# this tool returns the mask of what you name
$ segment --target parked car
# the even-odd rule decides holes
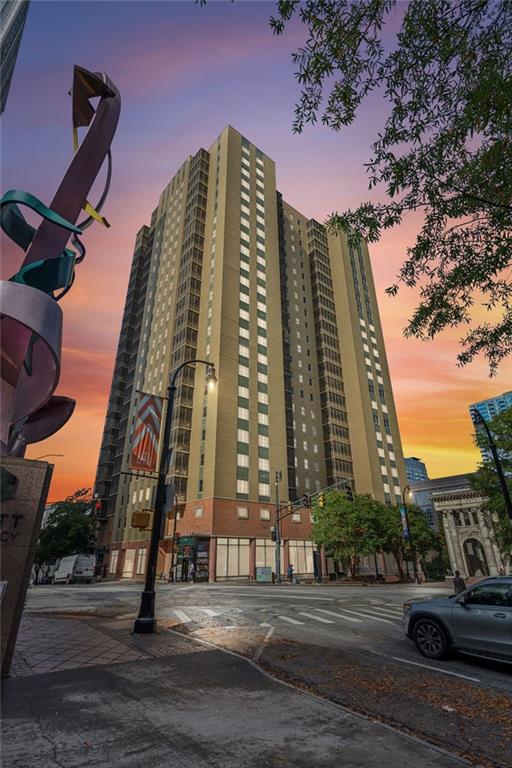
[[[79,581],[91,583],[95,574],[95,556],[87,554],[77,554],[62,558],[59,562],[56,570],[53,576],[53,583],[74,583]]]
[[[406,636],[414,641],[420,653],[431,659],[441,659],[447,657],[452,650],[481,657],[512,663],[512,576],[488,577],[456,595],[426,600],[411,600],[404,603],[403,625]]]

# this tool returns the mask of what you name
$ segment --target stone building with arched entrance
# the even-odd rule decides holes
[[[439,518],[443,524],[452,571],[459,570],[463,578],[491,576],[500,574],[500,570],[510,568],[498,547],[495,528],[497,520],[483,507],[483,498],[468,486],[467,488],[441,492],[432,494],[432,500]]]

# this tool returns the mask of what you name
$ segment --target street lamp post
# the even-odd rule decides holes
[[[486,433],[500,485],[504,500],[507,513],[512,522],[512,502],[501,464],[496,444],[486,421],[480,412],[476,409],[472,409],[471,412],[472,417],[475,424],[483,426]]]
[[[275,513],[276,521],[275,525],[276,533],[275,554],[276,574],[276,579],[277,583],[281,583],[281,559],[280,542],[281,538],[280,534],[279,495],[279,484],[282,479],[282,471],[276,471],[275,476]]]
[[[416,552],[413,542],[411,532],[408,516],[408,513],[406,501],[406,493],[410,493],[410,486],[406,485],[403,490],[402,498],[403,502],[403,512],[405,523],[405,527],[404,531],[411,547],[413,563],[414,580],[416,584],[420,584],[419,573],[418,575]]]
[[[185,366],[197,363],[203,364],[207,367],[206,374],[206,380],[209,388],[214,387],[216,382],[215,369],[212,363],[199,359],[183,362],[175,371],[170,373],[167,395],[167,406],[162,439],[162,446],[159,457],[157,472],[158,476],[155,499],[155,504],[146,571],[144,591],[142,592],[139,613],[134,623],[133,633],[138,634],[150,634],[156,632],[157,624],[155,614],[155,585],[158,550],[165,498],[166,478],[168,474],[172,452],[170,445],[170,437],[175,395],[177,387],[176,380],[178,375]]]

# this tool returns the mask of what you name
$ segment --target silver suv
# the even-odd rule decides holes
[[[440,659],[447,656],[452,649],[469,654],[512,663],[512,576],[487,578],[456,595],[426,600],[412,600],[404,603],[403,625],[406,636],[413,640],[421,653],[431,659]]]

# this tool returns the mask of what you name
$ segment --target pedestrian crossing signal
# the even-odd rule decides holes
[[[275,542],[277,538],[275,526],[271,526],[271,540]]]
[[[305,508],[310,508],[311,504],[311,502],[310,498],[308,494],[304,494],[302,498],[302,506]]]
[[[347,485],[345,491],[346,491],[346,495],[349,501],[353,502],[354,501],[354,497],[353,492],[351,485]]]

